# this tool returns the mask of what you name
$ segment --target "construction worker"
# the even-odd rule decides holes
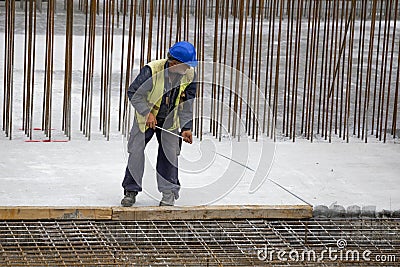
[[[163,194],[159,206],[173,206],[179,196],[180,184],[178,177],[178,156],[180,152],[181,140],[177,135],[181,135],[183,140],[188,143],[192,144],[192,131],[193,103],[196,93],[196,74],[193,68],[197,66],[196,51],[191,43],[183,41],[175,44],[169,49],[168,58],[150,62],[141,69],[139,74],[130,86],[127,93],[130,101],[135,109],[135,116],[133,125],[131,129],[128,145],[129,158],[122,185],[124,189],[124,197],[121,202],[122,206],[129,207],[135,203],[138,192],[142,191],[142,179],[144,171],[144,149],[155,133],[158,141],[158,151],[156,167],[158,190]]]

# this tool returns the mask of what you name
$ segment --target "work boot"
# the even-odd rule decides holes
[[[125,196],[124,197],[121,201],[121,205],[124,207],[130,207],[134,204],[136,200],[136,196],[138,193],[134,191],[129,191],[125,190],[124,193]]]
[[[162,198],[160,202],[159,206],[174,206],[175,200],[175,195],[172,191],[162,192]]]

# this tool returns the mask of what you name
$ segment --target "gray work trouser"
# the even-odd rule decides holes
[[[180,186],[178,175],[178,156],[180,151],[179,138],[167,132],[157,129],[147,129],[144,133],[140,131],[137,121],[135,120],[131,130],[128,145],[128,149],[129,157],[124,179],[122,185],[126,191],[134,191],[138,192],[142,191],[142,180],[144,172],[144,168],[145,158],[144,151],[147,144],[151,139],[155,132],[159,144],[156,169],[157,175],[158,190],[161,192],[167,192],[171,191],[175,194],[175,198],[178,199]],[[159,121],[157,126],[162,127],[163,122]]]

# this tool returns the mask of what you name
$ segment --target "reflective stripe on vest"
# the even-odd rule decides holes
[[[160,108],[164,91],[164,67],[168,59],[162,59],[160,60],[153,61],[147,64],[152,70],[152,78],[153,86],[152,90],[148,93],[147,100],[148,104],[151,108],[151,113],[156,117]],[[193,80],[194,76],[194,70],[191,66],[186,72],[185,75],[182,76],[178,95],[174,104],[174,121],[172,127],[167,130],[172,131],[178,129],[180,125],[179,126],[178,108],[180,101],[180,97],[187,87]],[[148,129],[145,116],[143,116],[136,111],[135,114],[140,130],[143,132]]]

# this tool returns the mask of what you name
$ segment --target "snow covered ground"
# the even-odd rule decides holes
[[[181,197],[176,205],[266,204],[296,204],[329,205],[335,203],[346,206],[353,205],[375,205],[378,209],[400,209],[400,148],[397,140],[384,144],[370,139],[368,145],[355,138],[348,144],[337,138],[330,144],[316,140],[314,144],[300,138],[294,143],[281,139],[276,143],[266,140],[257,143],[252,140],[245,140],[240,143],[225,137],[222,142],[217,142],[206,133],[203,141],[195,139],[193,145],[184,144],[180,162]],[[108,143],[94,125],[90,143],[79,131],[73,131],[71,142],[29,143],[21,130],[22,114],[23,53],[16,53],[16,62],[14,74],[14,139],[10,141],[0,132],[0,206],[31,205],[74,206],[118,206],[123,194],[121,184],[126,165],[127,156],[125,139],[116,130],[116,125],[112,125],[113,130]],[[53,100],[54,139],[66,140],[60,129],[63,83],[63,71],[64,35],[55,37],[56,49]],[[156,139],[150,142],[146,151],[147,158],[144,182],[144,192],[138,196],[137,205],[142,206],[158,205],[160,194],[156,191],[155,175]],[[73,62],[73,129],[79,129],[80,94],[82,70],[82,62],[77,60]],[[42,102],[44,46],[37,45],[37,67],[35,105],[40,106]],[[82,59],[83,36],[75,35],[74,40],[74,59]],[[213,153],[213,151],[230,156],[257,171],[256,173]],[[23,51],[24,36],[18,32],[16,36],[16,51]],[[114,90],[112,116],[117,116],[118,90]],[[41,114],[37,111],[34,115],[34,127],[40,127]],[[93,125],[98,124],[98,111],[95,104],[93,114]],[[41,131],[35,131],[33,138],[39,140],[46,139]],[[4,31],[0,31],[0,51],[4,50]],[[3,73],[4,52],[0,54],[0,73]],[[96,61],[101,60],[101,50],[96,49]],[[99,102],[99,93],[94,94],[94,104]],[[96,64],[95,75],[100,73],[100,64]],[[36,42],[44,42],[45,37],[39,35]],[[98,75],[95,79],[95,89],[99,82]],[[115,52],[114,62],[119,62],[118,56]],[[0,101],[3,101],[3,91],[0,90]],[[96,41],[100,47],[101,36]],[[0,85],[4,77],[0,74]],[[115,74],[116,81],[120,75]]]

